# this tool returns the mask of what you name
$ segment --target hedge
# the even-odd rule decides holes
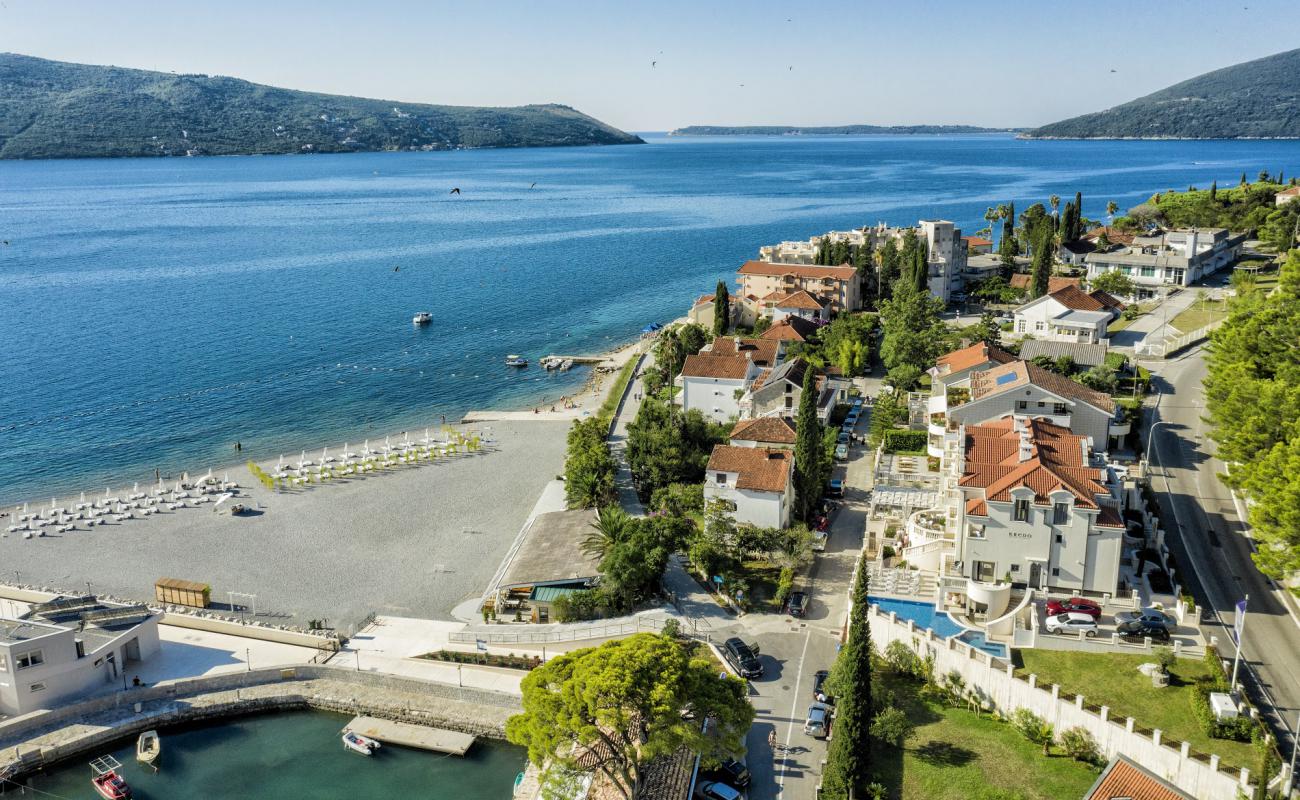
[[[926,452],[928,437],[926,431],[900,430],[889,430],[884,433],[883,440],[883,450],[888,453],[922,453]]]

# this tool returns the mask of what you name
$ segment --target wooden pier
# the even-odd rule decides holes
[[[366,716],[358,716],[346,725],[343,732],[351,731],[384,743],[463,756],[470,748],[476,739],[473,735],[436,728]]]

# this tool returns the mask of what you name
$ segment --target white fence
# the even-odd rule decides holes
[[[1250,772],[1246,767],[1231,773],[1220,769],[1220,756],[1193,752],[1187,742],[1165,743],[1162,731],[1144,729],[1132,718],[1112,719],[1108,707],[1089,704],[1084,696],[1071,696],[1060,691],[1060,686],[1040,687],[1034,674],[1025,679],[1016,676],[1012,665],[954,639],[942,640],[926,629],[872,606],[868,615],[874,644],[881,653],[893,641],[900,641],[923,657],[933,655],[935,675],[960,674],[967,686],[1004,715],[1022,707],[1028,709],[1052,725],[1057,732],[1078,726],[1088,731],[1107,759],[1122,753],[1192,796],[1205,800],[1236,800],[1239,790],[1251,793]]]

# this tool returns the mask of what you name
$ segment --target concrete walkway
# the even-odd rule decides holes
[[[611,453],[618,462],[616,482],[620,504],[626,512],[635,516],[645,515],[645,510],[635,490],[632,475],[626,454],[627,429],[638,413],[644,396],[644,385],[642,377],[646,368],[654,363],[653,354],[646,354],[641,356],[635,371],[635,377],[628,383],[615,415],[614,423],[608,441]]]

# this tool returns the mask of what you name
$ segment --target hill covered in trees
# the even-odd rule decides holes
[[[808,127],[790,126],[730,126],[696,125],[676,129],[668,133],[673,136],[768,135],[896,135],[919,134],[950,134],[1008,132],[1013,129],[1003,128],[987,128],[964,125],[918,125],[896,126],[858,125]]]
[[[563,105],[533,105],[509,108],[441,106],[321,94],[266,86],[228,77],[169,73],[53,61],[15,54],[0,54],[0,158],[18,159],[182,155],[216,155],[590,145],[641,143],[638,138]]]
[[[1087,114],[1044,126],[1023,134],[1027,138],[1169,138],[1192,139],[1237,138],[1300,138],[1300,48],[1213,71],[1104,111]]]

